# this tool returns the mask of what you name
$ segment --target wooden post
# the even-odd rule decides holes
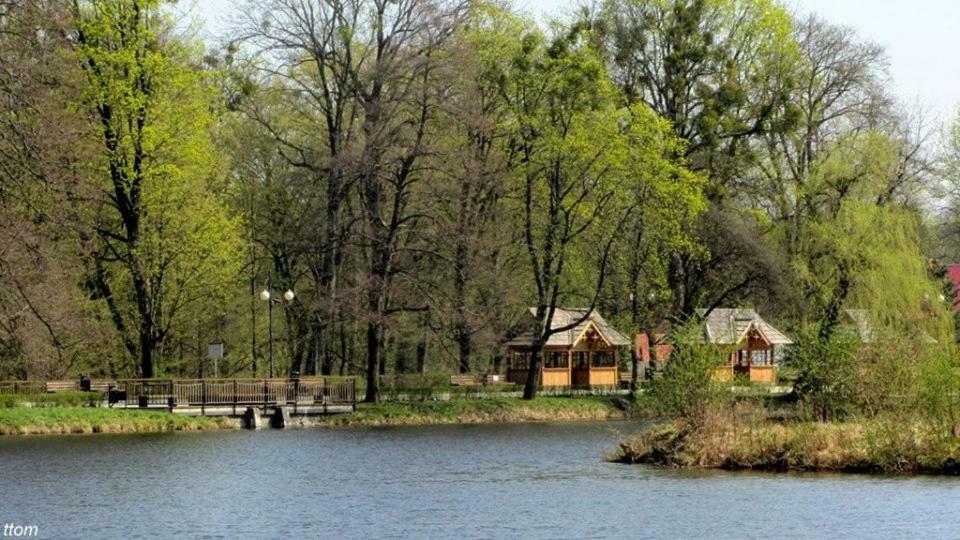
[[[201,380],[201,416],[205,416],[205,407],[207,400],[207,389],[205,380]]]
[[[238,381],[235,379],[233,382],[233,415],[236,416],[237,405],[238,399]]]
[[[294,388],[293,411],[295,415],[297,413],[297,409],[299,398],[300,382],[299,377],[294,380]]]

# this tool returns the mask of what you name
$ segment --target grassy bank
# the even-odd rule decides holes
[[[612,399],[586,397],[582,398],[541,398],[530,402],[517,399],[491,399],[403,403],[359,404],[357,412],[353,413],[309,418],[303,425],[342,426],[370,426],[560,421],[604,420],[625,418],[625,413],[616,407]],[[0,407],[0,435],[91,433],[146,433],[234,428],[239,425],[237,419],[217,417],[189,417],[163,412],[152,412],[94,407]]]
[[[491,399],[401,403],[359,404],[356,413],[332,416],[321,419],[319,423],[323,425],[342,426],[424,425],[435,424],[461,424],[523,422],[604,420],[625,418],[625,413],[616,407],[612,399],[596,397],[574,398],[541,398],[531,401],[516,399]]]
[[[73,433],[151,433],[221,429],[238,427],[236,420],[227,418],[203,417],[187,417],[169,413],[84,407],[46,407],[42,408],[0,408],[0,435],[68,434]]]
[[[911,421],[900,418],[874,418],[865,420],[829,423],[760,421],[746,424],[709,422],[696,428],[688,422],[677,421],[655,426],[643,433],[624,442],[608,459],[626,463],[647,463],[671,467],[715,468],[732,470],[745,469],[780,471],[788,470],[893,473],[960,474],[960,439],[921,421]]]

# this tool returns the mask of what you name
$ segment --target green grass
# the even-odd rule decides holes
[[[625,413],[614,405],[613,399],[596,397],[579,397],[575,398],[541,398],[531,401],[505,398],[494,399],[440,401],[428,401],[407,403],[389,402],[378,404],[358,404],[358,412],[327,417],[320,422],[326,425],[348,425],[365,426],[488,423],[543,421],[600,420],[625,418]]]
[[[359,404],[356,413],[333,415],[316,419],[317,424],[332,426],[369,426],[525,422],[623,419],[627,414],[615,406],[613,398],[593,397],[572,398],[539,398],[530,402],[514,398],[443,401],[426,401],[410,403],[389,402],[378,404]],[[93,407],[10,407],[0,408],[0,435],[87,433],[144,433],[231,428],[238,426],[237,420],[219,417],[188,417],[170,413]]]
[[[163,412],[155,412],[89,407],[66,407],[20,408],[0,408],[0,435],[56,434],[77,433],[148,433],[218,429],[236,427],[236,421],[226,418],[204,417],[189,417]]]
[[[26,403],[36,407],[75,407],[88,405],[92,403],[102,402],[105,394],[97,392],[61,392],[59,393],[25,394],[6,394],[0,395],[0,408],[23,407]]]

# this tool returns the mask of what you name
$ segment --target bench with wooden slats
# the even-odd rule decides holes
[[[60,380],[56,381],[46,381],[46,391],[49,393],[79,391],[79,381],[75,380]]]
[[[480,384],[475,376],[471,374],[463,374],[459,375],[450,375],[450,386],[479,386]]]
[[[90,381],[90,391],[104,393],[108,392],[111,387],[117,388],[117,381],[113,380],[103,379],[95,379]]]

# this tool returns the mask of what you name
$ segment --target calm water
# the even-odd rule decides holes
[[[144,436],[86,436],[0,439],[0,523],[37,524],[42,537],[360,538],[558,538],[770,538],[960,537],[960,479],[794,474],[696,473],[603,463],[601,457],[632,424],[523,425],[238,432]]]

